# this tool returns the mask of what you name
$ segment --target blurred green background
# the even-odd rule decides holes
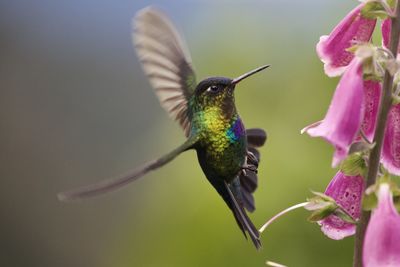
[[[202,174],[194,152],[185,153],[164,168],[117,192],[98,198],[76,203],[60,203],[56,198],[57,192],[117,175],[170,150],[183,142],[184,136],[177,124],[171,121],[159,105],[132,49],[130,31],[131,19],[137,10],[151,4],[157,5],[167,12],[186,37],[199,78],[215,75],[234,77],[262,64],[272,64],[271,68],[241,83],[236,92],[237,106],[247,127],[262,127],[268,131],[269,139],[262,151],[259,188],[255,194],[257,209],[251,216],[257,227],[279,211],[310,196],[310,189],[322,192],[336,170],[330,168],[332,148],[322,140],[300,135],[300,128],[324,117],[337,80],[327,78],[315,53],[315,47],[320,35],[329,33],[334,26],[357,2],[345,0],[261,1],[147,1],[127,0],[109,1],[87,0],[57,1],[49,0],[25,1],[0,1],[0,207],[2,215],[0,222],[0,266],[57,267],[202,266],[265,266],[266,259],[292,266],[351,266],[353,238],[340,241],[331,241],[321,233],[318,226],[307,222],[307,213],[301,209],[289,214],[273,224],[262,236],[264,249],[258,252],[244,239],[227,207]]]

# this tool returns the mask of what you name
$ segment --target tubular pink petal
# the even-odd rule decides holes
[[[391,27],[391,19],[387,19],[383,20],[381,25],[382,41],[382,46],[387,47],[389,46],[390,35]]]
[[[380,185],[378,192],[378,206],[372,213],[371,218],[366,231],[363,247],[363,267],[391,267],[400,266],[400,216],[397,212],[393,203],[392,193],[388,184],[385,183]]]
[[[352,53],[346,50],[357,43],[367,42],[370,40],[376,24],[376,19],[369,19],[362,17],[361,10],[364,4],[360,4],[347,15],[333,30],[329,36],[321,36],[316,48],[317,53],[319,57],[324,64],[325,74],[331,77],[339,76],[343,73],[354,57]]]
[[[361,128],[369,141],[372,142],[374,136],[376,124],[377,116],[379,108],[380,99],[381,93],[381,86],[380,82],[374,81],[364,81],[364,94],[365,98],[364,107],[365,105],[364,112],[364,116]]]
[[[400,104],[396,104],[398,105],[393,106],[390,111],[388,115],[388,120],[386,126],[384,141],[382,150],[382,154],[381,161],[384,167],[392,174],[396,175],[400,175]]]
[[[347,176],[343,173],[339,171],[330,182],[326,189],[325,194],[331,197],[345,210],[355,219],[359,219],[361,212],[361,197],[364,190],[364,179],[360,176]],[[342,239],[355,233],[356,226],[346,222],[334,215],[332,215],[319,222],[322,232],[331,239],[338,240]]]
[[[306,133],[308,130],[309,129],[314,128],[320,125],[323,121],[323,120],[319,121],[318,121],[311,124],[303,128],[300,132],[302,134]]]
[[[341,161],[346,158],[349,149],[338,147],[340,146],[335,146],[335,150],[332,161],[332,167],[334,167],[338,166]]]
[[[332,164],[333,167],[337,166],[348,154],[349,148],[358,135],[364,114],[364,84],[362,74],[362,64],[360,59],[355,58],[350,65],[342,77],[338,85],[327,113],[323,121],[319,125],[307,127],[305,130],[311,137],[322,137],[333,145],[336,150]]]
[[[382,46],[388,48],[389,46],[390,39],[391,23],[391,19],[384,19],[381,25],[382,39]],[[398,48],[398,53],[400,53],[400,44]]]

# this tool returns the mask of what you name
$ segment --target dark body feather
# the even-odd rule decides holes
[[[241,181],[248,185],[248,177],[251,173],[256,176],[255,172],[242,172],[248,163],[246,162],[248,151],[246,131],[242,121],[236,111],[233,100],[233,90],[227,89],[223,95],[215,96],[211,103],[204,103],[206,100],[195,101],[203,103],[193,109],[192,131],[194,135],[199,136],[199,140],[194,148],[196,149],[199,163],[206,177],[223,199],[232,212],[240,229],[241,229],[245,236],[247,232],[258,250],[262,246],[259,238],[259,234],[256,228],[248,217],[244,209],[251,211],[255,210],[253,194],[254,190],[247,190],[241,186]]]

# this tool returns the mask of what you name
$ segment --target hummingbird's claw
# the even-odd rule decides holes
[[[250,151],[248,151],[247,154],[247,164],[252,165],[254,165],[257,169],[259,162],[256,156]]]
[[[244,174],[246,174],[246,170],[249,171],[253,172],[257,174],[258,173],[257,166],[253,165],[247,165],[242,167],[242,172],[243,170]]]

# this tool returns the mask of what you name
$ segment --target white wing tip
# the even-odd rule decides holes
[[[160,16],[165,16],[163,11],[159,8],[151,5],[141,9],[136,13],[135,18],[139,18],[145,16],[149,15],[147,14],[152,14]]]

